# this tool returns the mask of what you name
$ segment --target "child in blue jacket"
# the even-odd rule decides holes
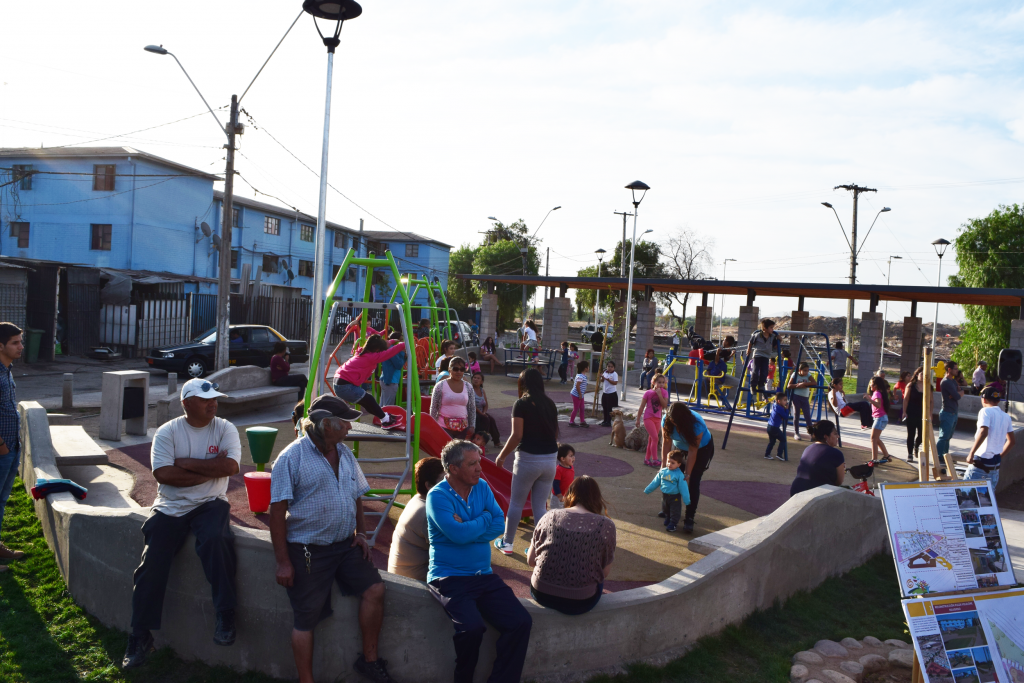
[[[396,405],[396,399],[402,371],[407,359],[407,355],[404,350],[384,361],[381,365],[382,370],[381,379],[381,397],[380,406]],[[397,332],[391,338],[397,339]]]
[[[787,395],[783,392],[779,392],[771,408],[767,425],[767,431],[769,438],[768,446],[764,455],[765,460],[772,460],[771,451],[777,440],[778,444],[776,459],[783,460],[783,451],[785,440],[784,434],[789,411],[789,403]]]
[[[690,497],[689,488],[681,468],[685,454],[679,449],[671,451],[668,455],[667,467],[660,470],[649,485],[645,489],[646,494],[652,493],[655,489],[660,488],[662,495],[662,511],[658,516],[664,518],[664,523],[668,532],[675,532],[682,510],[682,506],[690,504]]]

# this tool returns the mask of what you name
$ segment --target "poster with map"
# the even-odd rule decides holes
[[[912,638],[926,683],[1024,683],[1024,591],[1012,590],[998,593],[982,593],[966,596],[905,600],[903,605]]]
[[[885,517],[903,596],[914,596],[1011,586],[1016,582],[992,488],[987,480],[948,482],[883,483],[880,487]]]

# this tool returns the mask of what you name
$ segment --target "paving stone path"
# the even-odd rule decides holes
[[[908,643],[893,639],[883,641],[869,636],[859,641],[853,638],[846,638],[841,641],[819,640],[811,650],[798,652],[793,656],[790,677],[791,683],[900,683],[909,682],[913,661],[913,650]]]

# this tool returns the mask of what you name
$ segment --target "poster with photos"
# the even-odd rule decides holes
[[[880,486],[886,523],[903,595],[907,597],[995,588],[1015,585],[1016,581],[992,487],[986,479],[931,482],[885,483]]]
[[[1024,683],[1024,590],[1011,590],[995,593],[981,593],[970,595],[905,600],[903,606],[925,683]]]

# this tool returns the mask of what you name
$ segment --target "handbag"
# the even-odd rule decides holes
[[[466,430],[468,427],[468,420],[465,418],[443,417],[444,425],[445,429],[455,432],[460,432]]]

